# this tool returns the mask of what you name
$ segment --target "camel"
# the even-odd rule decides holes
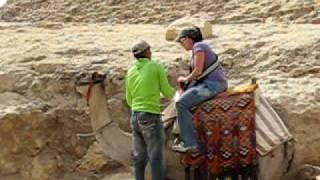
[[[76,91],[88,99],[89,113],[93,130],[97,141],[106,154],[126,167],[130,168],[132,165],[132,140],[130,134],[125,132],[119,128],[118,124],[111,117],[111,113],[108,109],[107,104],[107,100],[105,92],[105,76],[95,73],[91,75],[82,75],[76,78]],[[259,178],[262,180],[280,180],[283,175],[287,172],[290,159],[285,151],[294,149],[291,147],[287,147],[284,145],[280,145],[269,155],[259,157]],[[180,163],[180,155],[174,152],[168,147],[166,148],[167,166],[167,179],[178,180],[185,179],[184,168]],[[170,132],[172,128],[167,131],[167,139],[171,138]]]

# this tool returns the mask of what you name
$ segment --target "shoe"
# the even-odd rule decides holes
[[[193,152],[191,153],[195,152],[198,152],[197,146],[184,146],[184,143],[182,142],[178,143],[180,144],[176,144],[171,147],[173,151],[180,152],[180,153]]]

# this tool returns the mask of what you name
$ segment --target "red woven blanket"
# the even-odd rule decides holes
[[[201,154],[185,154],[183,157],[182,162],[185,166],[189,166],[205,168],[216,177],[229,175],[227,174],[255,173],[257,162],[256,142],[255,131],[255,110],[254,93],[243,93],[238,95],[228,96],[220,96],[206,102],[197,108],[193,116],[193,120],[197,133],[201,151]]]

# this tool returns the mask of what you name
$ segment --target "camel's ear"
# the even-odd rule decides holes
[[[99,74],[98,72],[93,72],[91,78],[92,80],[96,80]]]
[[[78,81],[82,78],[86,77],[86,74],[82,72],[75,75],[75,81]]]
[[[104,81],[106,77],[106,74],[98,72],[93,72],[92,76],[91,77],[93,81]]]

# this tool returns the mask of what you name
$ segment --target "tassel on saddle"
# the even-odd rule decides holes
[[[210,172],[208,170],[197,167],[193,167],[187,166],[189,167],[185,167],[185,180],[241,180],[258,180],[257,173],[256,174],[257,170],[256,167],[248,168],[243,169],[238,172],[234,171],[225,172],[220,175],[214,175]]]

